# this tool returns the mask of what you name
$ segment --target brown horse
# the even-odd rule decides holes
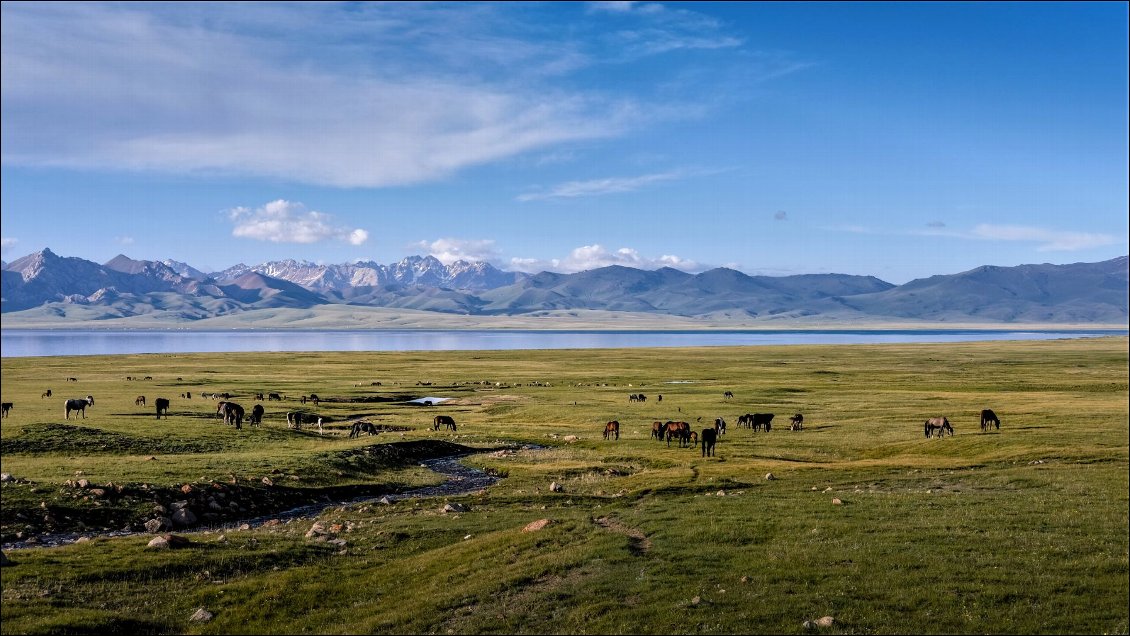
[[[145,396],[142,395],[137,397],[135,400],[135,406],[145,406],[146,404],[146,400]]]
[[[690,439],[690,427],[687,422],[679,421],[680,422],[668,421],[665,426],[667,443],[669,448],[672,439],[678,439],[681,447],[687,447]]]
[[[946,430],[953,437],[954,431],[947,418],[943,417],[934,417],[924,421],[924,432],[926,438],[930,438],[936,433],[938,437],[944,437]]]
[[[619,433],[620,425],[618,421],[609,421],[605,426],[603,435],[605,440],[608,440],[610,436],[614,436],[615,440],[619,440]]]
[[[980,424],[982,432],[989,430],[993,425],[998,431],[1000,427],[1000,420],[993,410],[989,409],[981,410],[981,419]]]
[[[655,421],[652,426],[652,438],[657,440],[662,441],[665,435],[665,424],[661,422]]]

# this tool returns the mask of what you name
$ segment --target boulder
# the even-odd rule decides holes
[[[171,519],[174,526],[185,527],[193,525],[197,522],[197,517],[192,511],[187,508],[182,508],[175,511]]]
[[[451,513],[449,512],[460,513],[465,512],[469,509],[462,504],[455,502],[457,503],[449,503],[445,505],[442,511],[445,513]]]
[[[834,625],[835,621],[834,617],[830,616],[825,616],[816,620],[815,623],[818,627],[822,627],[826,628]]]
[[[523,528],[523,532],[531,532],[538,531],[542,529],[551,524],[551,520],[547,519],[541,519],[530,523]]]
[[[549,487],[550,492],[562,492],[563,488],[560,484],[556,482],[552,482]]]
[[[765,474],[765,478],[768,482],[769,481],[776,479],[772,472]]]
[[[214,616],[212,613],[203,608],[197,608],[194,613],[190,616],[189,620],[195,622],[209,622]]]
[[[172,528],[172,521],[166,517],[156,517],[145,522],[144,526],[147,532],[155,533]]]

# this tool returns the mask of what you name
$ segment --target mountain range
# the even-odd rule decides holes
[[[238,314],[251,323],[262,310],[341,311],[340,307],[379,308],[469,316],[521,316],[603,311],[603,315],[645,315],[767,323],[809,320],[863,322],[1038,323],[1126,324],[1128,317],[1128,257],[1101,262],[1058,265],[985,266],[957,274],[932,276],[896,286],[871,276],[817,274],[774,277],[749,275],[723,267],[692,275],[669,267],[651,271],[615,265],[571,274],[544,272],[535,275],[503,271],[485,262],[458,261],[447,266],[432,256],[411,256],[389,266],[369,261],[330,265],[291,260],[275,261],[252,266],[240,265],[208,274],[181,262],[132,260],[122,254],[101,265],[80,258],[62,257],[46,249],[2,265],[2,310],[7,326],[46,321],[82,322],[140,317],[171,326]]]

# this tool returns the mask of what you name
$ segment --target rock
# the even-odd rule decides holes
[[[171,520],[165,517],[160,517],[152,519],[145,522],[144,526],[147,532],[154,533],[154,534],[162,530],[169,529],[173,526]]]
[[[719,490],[718,492],[717,490],[716,496],[722,497],[726,495],[725,491],[723,490]]]
[[[815,628],[815,624],[811,621],[809,620],[805,620],[802,625],[802,627],[806,630],[811,630]]]
[[[228,541],[226,534],[221,534],[216,540],[217,543],[227,543]]]
[[[542,529],[551,524],[551,520],[544,518],[530,523],[523,528],[523,532],[531,532],[538,531]]]
[[[171,520],[172,520],[174,526],[182,526],[180,527],[191,526],[197,522],[197,518],[193,512],[187,508],[182,508],[173,513]]]
[[[158,549],[169,549],[170,547],[169,542],[162,536],[156,536],[147,544],[147,548]]]
[[[104,497],[106,493],[106,490],[101,488],[95,488],[90,490],[90,496],[97,497]]]
[[[562,492],[563,488],[560,484],[556,482],[552,482],[549,487],[550,492]]]
[[[238,530],[242,531],[246,531],[251,529],[251,528],[250,524],[246,523],[242,523],[238,528]]]
[[[174,511],[186,508],[190,503],[186,500],[182,501],[179,501],[171,503],[170,506]]]
[[[775,479],[776,479],[772,472],[765,474],[765,478],[767,481],[771,481]]]
[[[843,503],[841,499],[837,498],[833,498],[832,500],[832,504],[835,505],[842,505]]]
[[[0,473],[0,482],[10,482],[14,480],[13,476],[9,473]]]
[[[465,512],[469,509],[467,507],[459,503],[449,503],[444,506],[442,511],[445,513],[453,512],[458,513]]]
[[[393,502],[387,495],[379,500],[379,504],[380,503],[384,505],[391,505]]]
[[[273,486],[273,484],[272,480],[268,477],[263,477],[261,481],[264,485],[269,486]]]
[[[305,534],[305,538],[313,538],[319,536],[323,536],[329,533],[322,522],[315,522],[309,530]]]
[[[82,489],[88,488],[90,484],[89,480],[88,480],[84,478],[83,479],[79,479],[76,484],[79,488],[84,488]]]
[[[203,608],[199,608],[190,616],[189,620],[195,622],[209,622],[214,616],[212,613]]]
[[[77,544],[86,543],[92,542],[92,538],[88,536],[82,536],[75,540],[76,545]]]
[[[184,494],[191,494],[194,490],[193,486],[189,484],[184,484],[179,490]]]
[[[818,627],[823,627],[825,628],[833,626],[835,619],[831,616],[825,616],[816,620],[815,623]]]
[[[696,606],[700,604],[702,600],[700,596],[694,596],[690,601],[691,605],[692,605]]]

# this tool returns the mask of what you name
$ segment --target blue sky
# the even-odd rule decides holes
[[[121,252],[135,259],[183,261],[206,271],[287,258],[336,264],[365,258],[388,264],[413,253],[487,261],[507,270],[572,272],[616,263],[650,270],[667,265],[693,272],[724,266],[755,274],[848,273],[874,275],[894,283],[989,265],[1101,261],[1128,253],[1128,5],[1124,3],[847,3],[123,4],[2,4],[2,236],[5,261],[45,248],[103,263]]]

